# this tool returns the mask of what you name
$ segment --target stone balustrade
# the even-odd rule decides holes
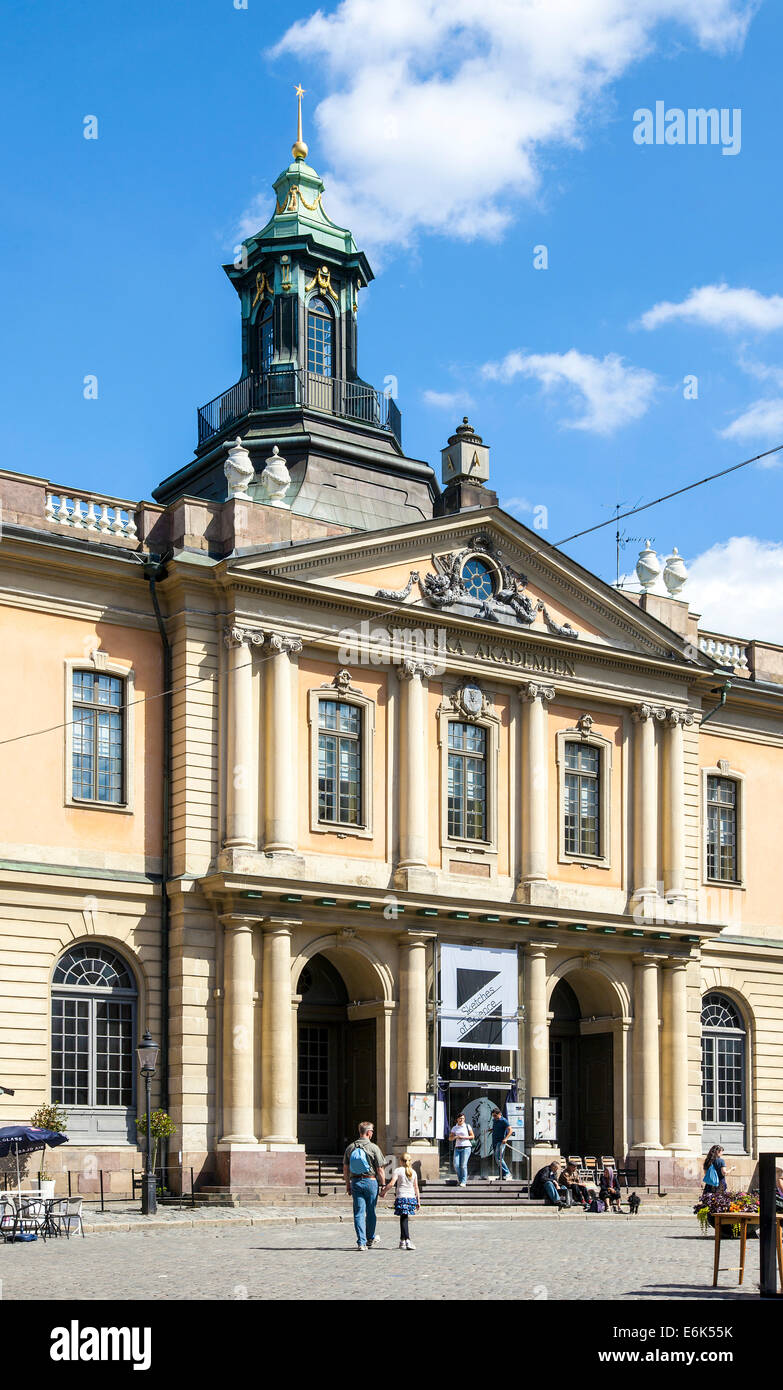
[[[48,523],[91,534],[92,538],[113,541],[117,539],[136,540],[137,532],[134,516],[135,504],[114,499],[71,490],[67,492],[46,489],[45,517]]]
[[[746,641],[709,633],[699,633],[699,649],[720,664],[744,671],[748,669],[749,664]]]

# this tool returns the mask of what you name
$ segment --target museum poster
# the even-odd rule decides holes
[[[516,1050],[518,1041],[518,959],[516,950],[450,945],[442,945],[440,954],[441,972],[441,1046],[446,1047]]]

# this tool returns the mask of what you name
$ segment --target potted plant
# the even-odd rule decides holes
[[[31,1117],[30,1122],[33,1127],[44,1129],[59,1133],[65,1132],[67,1125],[67,1114],[58,1104],[44,1104],[38,1108]],[[55,1193],[55,1176],[42,1167],[39,1173],[39,1190],[43,1198],[53,1198]]]
[[[696,1203],[694,1210],[703,1233],[707,1233],[708,1228],[714,1229],[716,1213],[759,1212],[759,1198],[757,1193],[744,1191],[732,1192],[716,1192],[701,1199]],[[722,1231],[722,1238],[738,1238],[740,1234],[740,1222],[734,1224],[723,1224]],[[748,1223],[748,1234],[751,1238],[758,1235],[757,1225]]]

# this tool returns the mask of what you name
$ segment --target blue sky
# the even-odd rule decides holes
[[[196,409],[239,376],[239,303],[221,269],[245,229],[266,220],[271,182],[288,161],[295,127],[294,82],[303,82],[309,160],[326,179],[326,212],[352,226],[378,274],[360,301],[360,364],[366,380],[397,376],[406,450],[439,466],[439,450],[465,410],[491,447],[492,485],[528,525],[536,505],[548,508],[547,538],[554,541],[605,518],[614,503],[643,501],[783,441],[783,335],[779,72],[783,17],[773,1],[701,0],[688,24],[671,0],[399,0],[393,8],[373,0],[280,8],[255,0],[172,0],[164,6],[5,0],[3,72],[2,367],[5,467],[125,497],[142,496],[193,455]],[[783,642],[783,547],[779,544],[783,473],[777,466],[750,468],[625,524],[665,555],[676,544],[693,569],[687,595],[714,628]],[[741,149],[725,156],[718,145],[638,145],[633,138],[635,110],[670,107],[741,109]],[[614,542],[609,528],[566,549],[608,581],[614,579]],[[83,378],[98,376],[98,399],[83,400]],[[82,138],[86,115],[98,117],[98,140]],[[534,246],[547,246],[548,269],[534,269]],[[684,377],[698,378],[698,398],[684,399]]]

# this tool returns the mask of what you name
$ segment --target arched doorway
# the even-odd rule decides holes
[[[349,997],[342,975],[325,955],[318,954],[311,957],[300,973],[297,989],[301,999],[298,1011],[298,1058],[297,1062],[298,1138],[307,1152],[324,1155],[341,1153],[362,1119],[375,1119],[376,1097],[376,1022],[374,1018],[352,1018]]]
[[[550,1003],[550,1095],[559,1098],[559,1146],[562,1153],[597,1156],[614,1154],[615,1140],[614,1111],[614,1040],[612,1030],[599,1027],[603,1020],[590,1013],[569,982],[562,978],[552,992]]]

